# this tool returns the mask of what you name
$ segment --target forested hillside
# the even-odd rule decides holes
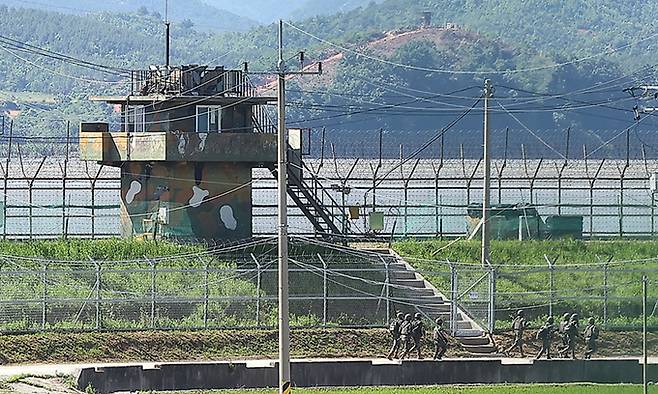
[[[122,0],[118,1],[96,0],[59,0],[47,2],[49,0],[35,1],[9,0],[0,0],[0,5],[19,7],[30,9],[39,9],[73,15],[92,14],[103,12],[125,13],[137,12],[144,15],[151,14],[159,18],[164,18],[165,0]],[[226,9],[215,7],[203,0],[170,0],[168,9],[169,13],[169,19],[176,22],[189,21],[195,24],[200,30],[215,31],[246,31],[258,24],[256,21],[245,14],[239,14],[233,13]]]
[[[654,82],[652,42],[656,33],[652,18],[658,11],[656,2],[644,0],[622,3],[610,0],[539,1],[535,0],[388,0],[328,16],[315,16],[291,22],[296,28],[286,26],[286,58],[304,49],[307,59],[325,61],[325,75],[320,78],[297,78],[290,83],[291,122],[299,126],[351,130],[429,130],[439,128],[475,102],[485,77],[493,78],[501,102],[529,127],[547,133],[571,127],[581,130],[617,129],[631,122],[634,100],[621,90],[640,81]],[[105,65],[133,69],[163,62],[163,16],[143,10],[127,14],[107,13],[75,15],[0,6],[0,20],[4,36]],[[86,102],[87,95],[123,91],[120,84],[89,80],[117,81],[119,77],[90,71],[0,46],[0,96],[27,103],[16,123],[18,134],[62,135],[61,120],[104,119],[109,109]],[[172,63],[209,63],[233,66],[249,60],[251,71],[273,70],[276,58],[276,26],[258,26],[244,33],[209,33],[189,22],[173,23]],[[364,1],[300,2],[286,5],[302,11],[305,3],[315,13],[339,9],[340,4],[363,5]],[[501,108],[495,108],[497,127],[521,126]],[[481,114],[465,118],[459,125],[460,131],[481,128]],[[433,11],[433,28],[420,28],[421,11]],[[222,6],[224,0],[203,0],[215,8]],[[458,27],[442,29],[447,21]],[[44,93],[49,95],[45,103],[39,96]],[[34,92],[18,96],[10,92]],[[260,0],[268,13],[267,0]],[[577,92],[564,97],[559,94],[566,92]],[[370,56],[355,56],[356,51]]]

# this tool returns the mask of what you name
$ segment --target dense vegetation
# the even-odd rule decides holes
[[[226,9],[219,9],[213,6],[212,2],[207,0],[188,0],[184,1],[168,1],[168,18],[175,22],[193,23],[203,30],[224,31],[245,31],[257,24],[253,19],[248,17],[248,13],[240,14],[233,13]],[[11,0],[0,0],[0,5],[40,9],[62,13],[78,15],[105,12],[137,12],[141,14],[151,14],[156,18],[164,19],[165,7],[165,0],[127,0],[110,2],[103,0],[58,0],[49,4],[37,2],[26,2]]]
[[[342,13],[310,17],[294,23],[303,29],[340,45],[356,48],[395,63],[456,72],[446,73],[407,69],[344,53],[344,58],[328,68],[329,76],[320,79],[300,79],[291,83],[291,121],[296,125],[345,130],[436,130],[455,117],[478,97],[484,74],[460,74],[465,71],[511,70],[507,73],[493,75],[497,96],[531,128],[550,131],[572,127],[578,130],[620,129],[630,125],[633,101],[620,90],[641,80],[651,81],[653,70],[641,68],[653,64],[651,45],[653,18],[658,6],[649,0],[623,4],[612,0],[563,2],[468,0],[388,0],[380,3],[350,2]],[[98,13],[83,15],[66,15],[45,11],[1,7],[0,22],[5,28],[2,35],[106,65],[138,69],[163,60],[162,16],[144,8],[132,14]],[[64,135],[66,121],[107,119],[111,114],[106,106],[85,103],[89,94],[126,92],[123,85],[90,82],[83,79],[119,79],[31,55],[3,50],[0,59],[0,90],[13,92],[30,91],[54,95],[55,103],[20,102],[25,113],[15,123],[17,135]],[[256,27],[245,33],[205,33],[203,26],[188,20],[174,24],[172,63],[222,63],[233,66],[249,60],[252,70],[272,70],[275,63],[276,33],[273,25]],[[390,32],[397,33],[419,29],[421,11],[433,11],[436,26],[451,21],[461,27],[441,40],[418,38],[391,48],[366,46]],[[320,60],[341,51],[288,28],[286,32],[286,58],[301,50],[307,50],[307,59]],[[493,128],[521,127],[500,108],[494,108]],[[481,124],[478,112],[460,122],[458,130],[478,129]],[[550,99],[540,94],[579,91],[583,93]],[[336,2],[325,2],[313,12],[323,13],[324,7],[340,12]],[[38,150],[49,154],[53,146],[41,144]],[[221,0],[207,1],[215,7],[227,6]],[[562,67],[553,65],[591,57]],[[289,5],[290,10],[305,5],[301,2]],[[515,69],[536,69],[531,72],[515,73]],[[300,16],[311,15],[300,10]]]

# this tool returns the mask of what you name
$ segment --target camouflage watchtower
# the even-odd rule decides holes
[[[148,70],[132,72],[131,94],[123,96],[92,97],[92,100],[111,103],[121,115],[119,131],[110,131],[108,123],[82,123],[80,130],[80,156],[82,160],[90,160],[121,169],[121,223],[123,236],[148,235],[197,240],[234,240],[252,237],[252,168],[259,166],[273,167],[277,157],[275,128],[268,121],[264,106],[275,98],[257,96],[243,71],[201,66],[176,67],[152,67]]]

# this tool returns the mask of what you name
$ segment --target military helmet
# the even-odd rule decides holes
[[[517,312],[517,316],[522,316],[524,315],[524,311],[522,310],[518,310]]]
[[[402,312],[398,312],[396,316],[398,317],[396,318],[402,319],[404,318],[404,314]]]
[[[578,320],[579,317],[577,313],[573,313],[570,318],[572,320]]]
[[[588,320],[589,325],[590,324],[594,324],[595,322],[595,321],[594,317],[590,317]]]
[[[418,319],[421,319],[422,315],[419,313],[415,313],[414,317]]]
[[[410,314],[406,314],[405,316],[405,320],[410,320],[412,319],[412,315]]]
[[[563,316],[563,320],[568,320],[570,317],[571,316],[569,312],[565,312]]]
[[[437,318],[436,321],[435,321],[438,326],[441,326],[443,323],[443,319],[441,318]]]
[[[548,324],[552,324],[554,323],[554,319],[552,316],[550,318],[549,316],[547,320]]]

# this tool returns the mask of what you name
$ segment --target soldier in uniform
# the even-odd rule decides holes
[[[561,352],[566,358],[570,355],[572,359],[576,359],[575,352],[576,345],[576,341],[579,335],[579,324],[578,315],[574,313],[571,316],[568,324],[565,329],[565,333],[567,338],[567,344],[565,348]]]
[[[396,318],[393,319],[389,327],[389,331],[392,337],[393,342],[390,350],[387,356],[388,359],[391,360],[395,357],[397,357],[397,354],[400,347],[400,327],[404,319],[404,315],[402,312],[398,312]]]
[[[422,317],[420,313],[415,313],[414,319],[411,323],[411,333],[412,345],[410,348],[408,347],[405,353],[402,357],[404,359],[408,353],[416,351],[418,359],[422,359],[421,350],[421,345],[422,337],[424,334],[424,326],[422,321]]]
[[[435,320],[436,325],[433,331],[433,341],[435,345],[435,349],[434,360],[441,360],[443,356],[447,350],[448,344],[448,336],[442,326],[443,325],[443,321],[440,317]]]
[[[585,359],[591,359],[592,354],[597,350],[596,340],[598,339],[599,333],[599,329],[595,324],[595,320],[592,316],[588,320],[588,324],[584,332],[584,338],[586,346],[586,350],[584,356]]]
[[[570,315],[571,317],[570,313],[566,312],[563,316],[562,319],[559,324],[558,332],[561,338],[563,348],[559,349],[558,353],[560,357],[566,357],[562,350],[568,346],[568,337],[566,333],[566,329],[569,323]]]
[[[412,314],[406,314],[403,321],[400,326],[400,339],[399,346],[403,351],[401,359],[404,359],[412,345],[411,333],[412,331]]]
[[[519,350],[521,357],[525,357],[523,348],[524,340],[523,338],[524,332],[528,325],[527,321],[525,319],[523,310],[519,310],[516,317],[513,321],[514,341],[512,345],[506,350],[505,349],[505,354],[509,354],[509,352],[516,348]]]
[[[554,321],[553,317],[549,317],[546,322],[539,330],[537,333],[537,339],[542,341],[542,346],[539,352],[536,357],[536,359],[540,359],[543,354],[546,354],[547,359],[551,359],[550,350],[552,336],[555,331]]]

